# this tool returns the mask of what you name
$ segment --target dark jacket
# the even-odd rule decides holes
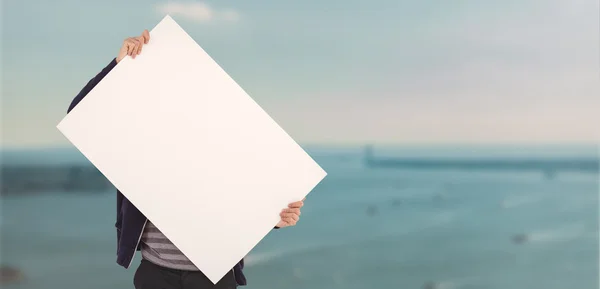
[[[117,191],[117,216],[115,225],[117,230],[117,263],[125,268],[129,268],[136,252],[140,250],[139,244],[147,219],[118,189]],[[114,58],[99,74],[92,78],[73,100],[68,109],[68,113],[114,68],[118,64]],[[239,263],[234,266],[234,274],[238,285],[246,285],[246,279],[242,271],[244,264],[243,258]]]

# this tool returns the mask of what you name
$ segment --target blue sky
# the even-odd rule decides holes
[[[364,143],[532,143],[597,142],[599,137],[600,110],[598,0],[410,1],[396,0],[354,1],[173,1],[5,0],[3,4],[2,89],[2,145],[6,147],[41,147],[70,145],[55,127],[65,114],[68,104],[81,88],[115,56],[123,39],[154,27],[167,12],[296,140],[303,143],[345,144]]]

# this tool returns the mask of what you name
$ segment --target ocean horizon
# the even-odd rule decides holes
[[[333,144],[299,143],[312,157],[325,156],[331,156],[354,155],[358,153],[364,153],[365,147],[372,146],[378,155],[385,157],[404,156],[430,158],[443,157],[473,158],[480,157],[569,157],[600,158],[600,144],[589,143],[567,144],[554,143],[544,144],[414,144],[379,144],[375,143],[353,144]],[[73,146],[57,146],[53,147],[33,147],[29,148],[15,147],[5,147],[0,150],[0,164],[12,165],[21,164],[41,165],[46,164],[86,164],[90,162]]]

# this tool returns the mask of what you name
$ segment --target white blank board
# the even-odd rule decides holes
[[[72,144],[85,156],[215,284],[238,262],[270,232],[280,219],[279,212],[291,202],[301,200],[326,176],[326,172],[185,32],[171,17],[167,16],[150,32],[150,39],[136,59],[125,58],[56,126]]]

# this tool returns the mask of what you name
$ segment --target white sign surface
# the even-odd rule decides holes
[[[69,141],[76,147],[215,284],[272,230],[280,218],[279,213],[288,203],[302,199],[326,176],[326,172],[254,101],[171,17],[167,16],[150,32],[150,40],[135,60],[125,57],[57,126]]]

